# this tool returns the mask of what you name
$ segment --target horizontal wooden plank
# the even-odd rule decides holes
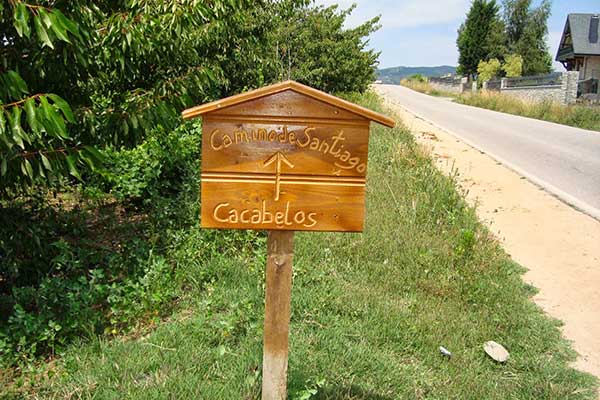
[[[313,116],[309,117],[266,115],[249,115],[251,116],[240,114],[212,114],[204,119],[209,118],[217,119],[221,121],[228,121],[238,123],[250,123],[254,122],[275,124],[280,125],[304,125],[308,124],[329,125],[336,125],[340,127],[351,126],[367,127],[370,125],[364,120],[357,120],[349,119],[345,120],[341,119],[337,119],[317,118]]]
[[[213,111],[210,116],[225,115],[237,115],[258,116],[267,115],[271,116],[316,118],[336,120],[352,120],[364,122],[369,122],[366,118],[357,114],[350,112],[330,104],[304,95],[291,90],[288,90],[250,101],[237,104],[224,108]]]
[[[276,165],[268,164],[268,160],[279,152],[287,161],[282,166],[282,173],[302,175],[357,176],[366,176],[368,153],[368,135],[369,129],[367,124],[354,126],[327,125],[309,122],[289,124],[225,121],[210,117],[205,120],[203,126],[202,165],[203,172],[272,173]]]
[[[205,228],[312,231],[336,231],[359,232],[363,230],[365,185],[349,182],[323,182],[308,184],[301,182],[287,182],[288,177],[282,177],[280,184],[279,197],[276,201],[276,183],[273,176],[270,181],[260,180],[250,182],[242,180],[237,181],[224,179],[215,181],[208,178],[202,179],[201,190],[202,211],[201,216],[201,226]]]
[[[364,186],[366,182],[366,178],[362,177],[345,177],[310,175],[282,174],[280,180],[283,182],[291,184],[325,184],[334,185],[360,185]],[[243,181],[266,182],[271,182],[275,179],[277,175],[273,173],[242,173],[202,172],[201,179],[208,181]]]

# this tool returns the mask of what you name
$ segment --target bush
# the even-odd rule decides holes
[[[414,74],[407,78],[409,80],[407,81],[415,82],[424,83],[428,81],[426,77],[421,74]]]
[[[107,168],[99,174],[100,179],[97,183],[120,200],[138,200],[144,198],[148,199],[156,195],[165,195],[176,192],[179,188],[186,171],[193,169],[192,164],[196,164],[199,158],[201,130],[199,125],[190,125],[188,130],[180,129],[169,132],[165,132],[162,128],[157,129],[151,133],[148,139],[133,149],[110,149],[104,152],[107,159]]]
[[[149,138],[137,147],[129,150],[111,150],[106,152],[106,169],[89,178],[95,186],[61,191],[2,203],[0,215],[0,365],[11,365],[54,353],[76,338],[103,333],[115,333],[135,327],[139,321],[151,321],[169,312],[189,286],[197,287],[214,277],[204,269],[204,260],[233,248],[243,251],[255,251],[255,244],[262,240],[260,234],[243,232],[236,235],[198,230],[199,153],[201,136],[200,125],[188,124],[170,132],[157,128]]]
[[[479,82],[484,82],[488,81],[497,76],[498,73],[501,69],[501,64],[499,60],[494,58],[488,61],[480,61],[477,68],[478,78]]]

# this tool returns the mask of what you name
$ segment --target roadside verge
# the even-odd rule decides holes
[[[472,144],[437,126],[397,104],[387,103],[397,111],[419,142],[429,149],[439,168],[447,174],[457,173],[459,183],[466,193],[468,201],[477,206],[477,212],[481,219],[497,236],[513,259],[528,269],[524,277],[527,282],[540,289],[534,299],[546,312],[564,322],[563,333],[569,339],[580,356],[573,365],[577,368],[600,377],[600,315],[597,311],[600,305],[600,222],[573,209],[536,185],[546,186],[511,166],[501,166],[502,160],[484,153]],[[555,192],[562,199],[600,219],[599,212]]]

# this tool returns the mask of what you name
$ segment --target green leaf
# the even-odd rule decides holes
[[[52,166],[48,159],[45,155],[40,153],[41,158],[43,166],[49,171],[52,171]]]
[[[25,158],[23,163],[22,166],[22,170],[24,164],[24,170],[25,168],[24,174],[30,178],[32,181],[34,176],[34,175],[32,166],[28,159]]]
[[[7,149],[11,150],[13,146],[14,145],[12,141],[9,137],[10,126],[7,125],[7,123],[4,109],[0,108],[0,138],[4,143],[5,144]]]
[[[38,11],[38,14],[42,21],[46,29],[50,29],[52,25],[52,21],[49,14],[48,13],[44,8],[40,8]]]
[[[10,117],[11,121],[11,127],[13,139],[16,144],[23,149],[25,149],[23,139],[26,135],[21,126],[21,114],[22,110],[18,107],[13,107],[13,111]]]
[[[8,81],[9,85],[12,87],[15,94],[19,92],[23,94],[28,94],[29,92],[27,85],[20,75],[16,72],[10,69],[6,74]]]
[[[97,149],[91,146],[84,146],[84,149],[95,159],[99,161],[103,161],[105,159],[105,155]]]
[[[52,10],[49,14],[47,14],[50,21],[50,28],[54,33],[58,39],[68,43],[71,43],[67,33],[67,29],[61,19],[56,10]]]
[[[24,2],[18,2],[14,10],[14,26],[17,31],[18,35],[21,37],[25,36],[29,39],[31,32],[31,28],[29,24],[29,13],[26,6]]]
[[[47,46],[53,49],[54,49],[54,46],[49,36],[45,26],[40,15],[36,15],[38,16],[34,16],[34,24],[37,36],[40,41],[41,41],[43,46]]]
[[[26,112],[27,120],[29,126],[34,133],[39,136],[40,131],[38,122],[36,118],[35,103],[35,98],[29,98],[24,104],[24,108]]]
[[[71,108],[67,102],[63,99],[57,95],[53,94],[48,94],[48,96],[54,103],[62,112],[63,114],[70,123],[75,123],[75,120],[74,115]]]
[[[7,157],[2,157],[2,161],[0,167],[0,174],[1,176],[5,176],[7,172]]]
[[[64,27],[67,31],[71,33],[79,39],[81,39],[81,37],[79,27],[74,21],[66,17],[60,10],[54,8],[53,13],[54,14],[55,14],[60,22]]]
[[[0,108],[0,136],[4,136],[7,132],[6,125],[6,121],[3,108]]]
[[[74,154],[70,154],[66,159],[70,174],[80,180],[81,180],[81,177],[75,166],[75,158]]]
[[[46,178],[46,173],[45,175],[44,169],[41,163],[37,163],[37,167],[39,172],[39,176]]]
[[[66,130],[66,126],[64,121],[60,115],[56,111],[54,107],[49,104],[45,96],[40,96],[39,98],[44,116],[44,120],[46,129],[48,134],[59,137],[63,139],[68,139],[69,137]]]

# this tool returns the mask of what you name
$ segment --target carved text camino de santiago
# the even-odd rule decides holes
[[[366,172],[366,163],[361,161],[359,157],[353,157],[351,153],[344,149],[344,131],[340,130],[332,137],[331,141],[310,136],[317,129],[313,127],[307,127],[298,134],[294,131],[289,131],[287,125],[279,130],[254,129],[249,132],[240,128],[229,134],[216,129],[210,134],[210,145],[213,150],[218,151],[229,147],[235,144],[255,142],[272,142],[287,143],[297,146],[302,149],[308,149],[320,152],[324,154],[333,156],[336,160],[333,164],[340,169],[356,169],[357,172],[362,173]]]

